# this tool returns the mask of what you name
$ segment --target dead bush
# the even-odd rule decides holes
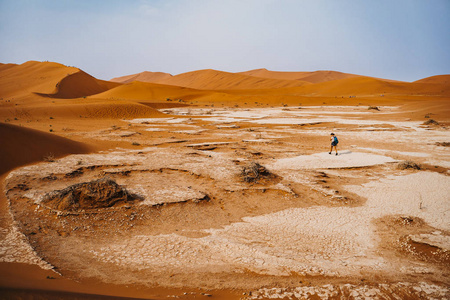
[[[44,161],[47,162],[53,162],[55,161],[55,157],[53,153],[49,152],[51,153],[46,154],[43,158]]]
[[[275,175],[271,173],[263,166],[256,162],[251,162],[249,165],[245,166],[241,169],[241,173],[240,175],[243,181],[251,183],[253,182],[257,182],[263,179],[267,179],[271,178],[276,176]]]
[[[420,170],[421,169],[420,165],[412,161],[408,160],[404,161],[403,161],[399,163],[398,162],[397,168],[403,170],[407,169],[411,169]]]
[[[375,106],[370,106],[369,105],[368,110],[375,110],[379,111],[380,110],[379,107]]]
[[[426,121],[422,124],[425,125],[439,125],[439,123],[433,119],[430,119]]]
[[[43,203],[54,209],[60,210],[71,211],[83,209],[90,209],[110,207],[119,203],[123,203],[135,200],[139,198],[135,195],[130,194],[126,189],[119,185],[113,180],[107,177],[101,179],[88,182],[85,182],[73,185],[61,190],[53,191],[45,196],[42,202]]]

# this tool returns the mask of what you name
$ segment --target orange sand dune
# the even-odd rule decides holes
[[[135,81],[135,82],[124,84],[99,94],[91,96],[91,98],[117,100],[137,100],[160,101],[164,101],[168,98],[177,101],[177,99],[181,99],[186,100],[186,96],[190,99],[194,97],[207,95],[213,92],[199,90],[183,87],[166,85],[160,84]]]
[[[117,77],[110,80],[110,81],[114,82],[123,83],[129,83],[134,81],[149,82],[156,82],[160,81],[165,80],[172,77],[172,75],[168,73],[158,72],[153,72],[145,71],[140,73],[119,77]]]
[[[0,175],[17,167],[34,162],[41,161],[46,157],[51,156],[57,157],[73,153],[87,153],[91,150],[87,145],[77,142],[52,134],[4,123],[0,123],[0,134],[2,141],[2,147],[0,147]]]
[[[447,75],[438,75],[425,78],[415,81],[413,82],[416,83],[430,83],[437,84],[450,85],[450,74],[445,74]]]
[[[326,71],[304,72],[288,72],[270,71],[266,69],[257,69],[244,72],[240,72],[239,74],[254,76],[258,77],[275,79],[292,80],[298,80],[305,81],[311,83],[317,83],[335,80],[348,78],[359,77],[360,75],[349,74],[340,72],[332,71]]]
[[[166,85],[153,83],[146,83],[136,81],[131,83],[122,85],[102,93],[90,97],[87,99],[103,99],[111,101],[124,100],[138,101],[151,107],[165,107],[157,104],[166,104],[172,107],[185,103],[189,104],[202,103],[207,103],[211,104],[216,103],[227,103],[231,105],[245,102],[247,98],[245,95],[239,95],[239,90],[226,90],[222,91],[200,90],[177,86]],[[237,93],[228,94],[233,91]],[[253,91],[260,91],[258,90],[250,90]]]
[[[186,87],[205,90],[220,90],[243,89],[279,88],[288,87],[301,86],[307,84],[305,82],[293,80],[285,80],[262,78],[240,74],[224,72],[210,69],[207,69],[180,74],[164,80],[159,81],[156,83]]]
[[[109,90],[109,89],[119,85],[119,83],[115,83],[104,81],[98,80],[90,75],[80,70],[80,71],[67,76],[62,79],[57,85],[54,93],[48,94],[40,93],[36,93],[36,94],[53,98],[67,99],[78,98],[96,94]]]
[[[66,76],[79,71],[75,68],[69,67],[57,63],[45,62],[30,61],[23,64],[14,66],[0,71],[0,97],[15,97],[28,96],[34,92],[47,93],[51,93],[55,90],[56,84]]]
[[[8,69],[12,67],[17,66],[17,64],[11,64],[13,63],[6,64],[0,63],[0,72],[4,70]]]
[[[362,76],[358,75],[344,73],[333,71],[316,71],[302,78],[303,81],[306,81],[312,83],[318,83],[336,80],[351,78],[361,77]]]
[[[23,64],[0,69],[0,98],[11,97],[17,98],[29,96],[35,94],[56,98],[75,98],[85,96],[102,92],[119,84],[102,81],[95,78],[75,67],[68,67],[61,64],[50,62],[44,62],[30,61]]]
[[[374,78],[361,76],[362,77],[356,77],[330,81],[310,85],[297,88],[293,88],[281,90],[275,93],[284,93],[292,95],[338,97],[345,96],[343,97],[354,96],[368,96],[393,95],[416,95],[439,96],[449,96],[448,85],[438,84],[411,83],[405,82],[398,82],[382,80]]]
[[[59,118],[76,119],[85,118],[120,119],[147,117],[162,117],[167,116],[150,106],[130,101],[113,101],[102,99],[77,99],[65,100],[61,99],[50,103],[47,101],[34,101],[26,105],[3,107],[0,106],[0,117],[11,120],[16,118],[20,120],[30,120],[38,118],[46,118],[44,119]]]

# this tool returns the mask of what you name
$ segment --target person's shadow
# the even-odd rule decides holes
[[[352,151],[347,150],[342,152],[338,151],[338,155],[345,155],[352,154]]]

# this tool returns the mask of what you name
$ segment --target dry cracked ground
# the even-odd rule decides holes
[[[2,232],[1,260],[32,263],[51,268],[69,278],[94,278],[109,283],[235,289],[246,290],[245,299],[387,298],[438,299],[449,298],[450,226],[450,154],[448,150],[449,130],[438,124],[425,125],[405,119],[399,122],[396,107],[383,107],[378,111],[370,111],[365,107],[294,107],[265,109],[203,109],[183,108],[164,110],[174,116],[169,118],[125,120],[115,126],[98,131],[77,132],[68,130],[66,136],[82,135],[90,138],[127,141],[135,148],[91,154],[69,156],[17,169],[6,178],[4,190],[9,201],[15,226]],[[329,135],[332,130],[339,138],[339,155],[328,155]]]

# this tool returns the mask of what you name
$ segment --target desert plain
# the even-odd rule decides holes
[[[450,295],[450,130],[450,75],[439,75],[412,82],[405,82],[330,71],[300,72],[278,72],[261,69],[238,73],[202,70],[175,75],[157,72],[145,72],[104,81],[97,79],[77,68],[51,62],[30,61],[20,65],[0,63],[0,152],[1,196],[0,244],[1,292],[10,297],[109,299],[129,297],[153,299],[448,299]],[[329,154],[331,131],[339,137],[338,154]]]

